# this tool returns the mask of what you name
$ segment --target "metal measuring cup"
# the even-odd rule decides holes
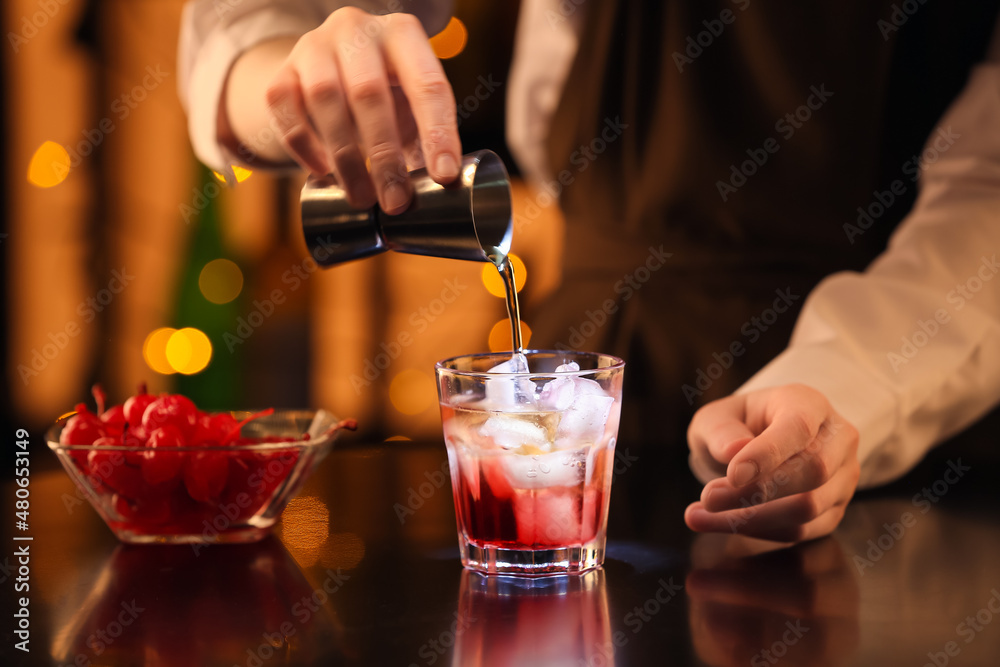
[[[409,172],[415,195],[409,207],[398,215],[388,216],[377,205],[367,210],[352,209],[347,200],[345,191],[330,177],[309,176],[301,193],[302,224],[306,243],[317,263],[326,267],[392,250],[406,253],[476,261],[490,261],[491,257],[509,253],[512,237],[511,201],[509,177],[501,159],[493,151],[483,150],[463,156],[458,178],[446,186],[436,183],[423,168]]]

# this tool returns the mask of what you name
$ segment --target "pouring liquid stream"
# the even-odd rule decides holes
[[[512,350],[515,355],[523,354],[520,314],[514,272],[512,263],[505,254],[495,247],[487,255],[490,261],[498,269],[504,284],[507,309],[511,325],[512,337]]]

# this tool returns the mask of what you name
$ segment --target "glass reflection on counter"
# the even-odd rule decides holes
[[[452,667],[576,667],[580,665],[613,667],[614,661],[604,570],[599,569],[580,575],[534,578],[487,575],[463,569],[459,596],[457,627]]]
[[[62,664],[97,664],[109,666],[144,664],[171,667],[218,664],[257,665],[307,664],[336,654],[344,632],[329,605],[310,606],[317,592],[279,541],[271,536],[258,544],[213,546],[196,553],[188,545],[118,546],[106,561],[94,587],[78,610],[63,622],[51,645],[51,657]]]
[[[740,536],[706,534],[698,536],[692,549],[692,569],[686,580],[692,643],[700,660],[712,667],[782,665],[786,667],[848,664],[858,648],[860,598],[856,573],[839,542],[832,537],[787,548]]]

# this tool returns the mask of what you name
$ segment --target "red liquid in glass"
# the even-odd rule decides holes
[[[457,520],[460,529],[469,541],[481,548],[496,547],[511,549],[546,549],[585,545],[598,537],[605,524],[613,453],[608,442],[586,443],[572,449],[546,451],[529,444],[512,449],[498,448],[479,434],[478,427],[492,413],[482,410],[457,409],[442,405],[445,438],[448,442]],[[521,417],[534,423],[546,422],[546,413],[523,413],[512,417]]]

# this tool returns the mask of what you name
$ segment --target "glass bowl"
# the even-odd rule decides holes
[[[341,430],[342,422],[327,411],[284,410],[255,419],[242,427],[240,437],[261,440],[294,437],[294,441],[205,446],[170,447],[167,451],[146,446],[64,445],[58,441],[65,424],[56,424],[47,433],[48,444],[78,488],[118,538],[125,543],[234,543],[258,541],[266,536],[286,505],[319,462],[326,456]],[[178,471],[171,479],[153,485],[144,481],[139,465],[144,458],[161,457]],[[239,421],[251,413],[232,412]]]

